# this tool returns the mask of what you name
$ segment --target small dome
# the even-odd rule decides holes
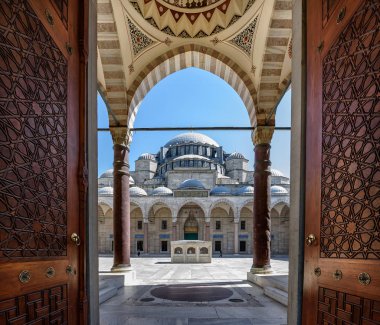
[[[211,160],[206,157],[205,157],[198,155],[190,154],[186,154],[188,155],[184,155],[174,158],[173,161],[189,159],[196,160],[200,160],[209,161]]]
[[[147,194],[145,190],[139,187],[135,186],[136,187],[131,187],[130,190],[130,196],[132,197],[147,196]]]
[[[189,143],[195,143],[204,144],[212,146],[219,147],[219,144],[215,141],[209,137],[203,134],[197,133],[184,133],[176,136],[165,144],[166,149],[167,148],[175,145],[179,145]]]
[[[231,190],[227,187],[223,186],[216,186],[210,191],[210,195],[221,196],[226,195],[230,195],[232,194]]]
[[[113,169],[109,169],[107,170],[103,173],[101,175],[99,178],[113,178]]]
[[[277,176],[284,177],[284,175],[280,170],[274,169],[272,167],[271,171],[271,175],[275,177]]]
[[[98,190],[98,196],[112,196],[113,194],[113,188],[111,187],[103,187]]]
[[[271,193],[274,194],[288,194],[288,192],[284,187],[276,185],[272,186],[271,187]]]
[[[184,181],[179,185],[178,189],[205,189],[204,185],[198,180],[196,179],[188,179]]]
[[[234,152],[230,154],[226,159],[228,162],[228,160],[237,159],[243,159],[247,160],[246,159],[243,154],[242,154],[238,152]]]
[[[238,188],[236,192],[236,195],[241,196],[252,196],[254,192],[254,187],[250,186],[244,186],[239,188]]]
[[[139,156],[138,160],[154,160],[154,161],[156,160],[155,156],[149,153],[143,153],[143,154]]]
[[[173,194],[173,193],[169,188],[162,186],[154,189],[151,194],[153,196],[172,196]]]

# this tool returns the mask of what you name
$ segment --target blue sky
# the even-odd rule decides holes
[[[188,68],[170,75],[158,83],[145,97],[137,114],[134,127],[220,126],[250,126],[247,111],[242,101],[235,91],[221,78],[206,71],[195,68]],[[227,153],[237,151],[243,154],[249,161],[249,168],[253,170],[254,154],[250,131],[198,131],[211,137],[221,145]],[[157,153],[160,147],[176,135],[187,131],[163,131],[159,132],[135,132],[131,146],[130,159],[131,171],[135,166],[135,160],[144,152]],[[285,175],[289,176],[290,162],[290,131],[276,131],[273,137],[271,153],[272,168],[280,169]],[[98,132],[98,175],[113,166],[113,144],[109,132]],[[276,126],[290,126],[291,91],[288,91],[283,98],[277,110],[276,121]],[[109,127],[106,109],[102,98],[98,95],[98,127]]]

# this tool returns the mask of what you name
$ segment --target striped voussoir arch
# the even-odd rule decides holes
[[[142,70],[129,89],[127,93],[127,100],[129,104],[128,117],[128,127],[132,129],[137,112],[142,101],[148,92],[161,80],[167,76],[182,69],[190,67],[196,67],[210,72],[218,76],[227,82],[237,93],[241,98],[249,114],[250,122],[253,127],[256,123],[256,114],[255,110],[256,104],[256,91],[253,83],[248,74],[241,69],[234,61],[222,54],[210,48],[192,44],[193,45],[182,46],[172,50],[155,59]]]

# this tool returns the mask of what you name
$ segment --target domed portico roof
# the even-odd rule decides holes
[[[185,133],[178,135],[166,143],[164,147],[168,148],[172,146],[191,143],[198,144],[204,144],[216,147],[219,147],[219,144],[215,141],[209,137],[203,134],[197,133]]]
[[[154,189],[151,194],[153,196],[172,196],[173,194],[173,192],[169,188],[162,186]]]
[[[244,186],[239,188],[238,188],[236,192],[236,195],[241,196],[252,196],[254,192],[254,188],[251,186]]]
[[[204,185],[198,180],[196,179],[189,179],[184,181],[179,185],[178,189],[205,189]]]
[[[231,195],[232,194],[231,189],[225,186],[216,186],[210,191],[210,195],[215,196]]]
[[[145,190],[139,187],[135,186],[133,187],[131,187],[129,191],[130,191],[130,196],[132,197],[136,197],[147,196],[147,194]]]
[[[276,185],[272,186],[271,187],[271,193],[274,194],[288,194],[288,192],[284,187]]]

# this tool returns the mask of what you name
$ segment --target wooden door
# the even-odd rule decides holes
[[[0,0],[0,324],[76,324],[85,321],[84,246],[77,240],[71,240],[71,234],[83,235],[84,206],[85,194],[80,171],[83,167],[84,147],[84,106],[81,102],[84,86],[80,60],[78,20],[80,16],[79,3],[75,0]]]
[[[363,0],[315,0],[307,2],[307,62],[306,169],[305,236],[312,234],[316,237],[305,239],[304,289],[302,318],[305,325],[324,324],[380,324],[380,171],[380,100],[380,0]]]

